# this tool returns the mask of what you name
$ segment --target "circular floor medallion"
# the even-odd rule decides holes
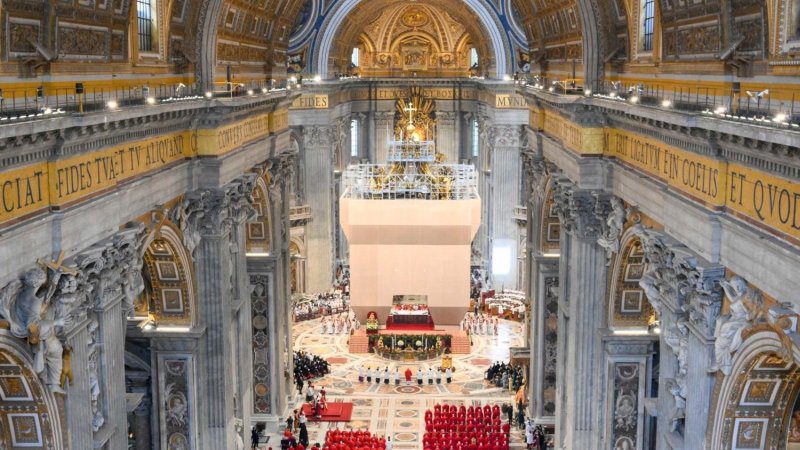
[[[399,393],[408,394],[415,394],[420,392],[421,390],[422,389],[416,386],[400,386],[396,388],[395,387],[395,392]]]

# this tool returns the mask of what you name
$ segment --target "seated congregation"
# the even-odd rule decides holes
[[[391,444],[387,445],[387,438],[389,443],[392,439],[374,435],[368,431],[364,430],[340,430],[338,429],[330,430],[326,433],[325,443],[322,450],[380,450],[391,449]]]
[[[496,405],[492,407],[488,405],[481,406],[462,406],[435,404],[433,413],[428,409],[425,414],[425,433],[423,437],[423,450],[509,450],[510,423],[502,423],[500,407]]]

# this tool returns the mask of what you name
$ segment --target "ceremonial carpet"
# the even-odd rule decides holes
[[[321,419],[315,419],[313,416],[313,411],[311,406],[308,402],[303,405],[303,412],[306,416],[309,422],[350,422],[353,410],[353,403],[343,402],[329,402],[326,409],[322,413]]]

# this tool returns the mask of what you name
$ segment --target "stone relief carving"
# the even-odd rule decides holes
[[[270,343],[269,315],[268,298],[269,293],[268,276],[252,274],[249,276],[252,289],[251,294],[253,349],[253,375],[254,391],[253,406],[255,414],[269,414],[271,410],[271,398],[272,394],[270,386],[271,372],[270,351],[269,347]]]
[[[495,126],[492,135],[494,138],[492,143],[494,147],[512,147],[516,148],[520,147],[522,141],[521,134],[522,128],[517,125],[501,125],[499,126]]]
[[[166,425],[166,431],[167,448],[189,448],[189,442],[191,433],[189,416],[190,410],[189,395],[190,361],[179,356],[174,358],[164,360],[165,373],[164,378],[164,389]]]
[[[95,433],[101,428],[105,421],[99,402],[101,391],[98,372],[100,352],[99,347],[98,324],[97,320],[92,319],[87,326],[87,331],[89,335],[88,343],[89,351],[89,359],[88,363],[90,392],[90,401],[92,413],[92,428]]]
[[[614,403],[612,430],[612,442],[615,449],[633,449],[638,440],[637,433],[639,417],[638,413],[639,399],[639,382],[640,372],[638,363],[615,363],[613,367]]]
[[[329,126],[309,126],[304,128],[304,136],[305,144],[309,147],[327,147],[331,145],[333,136],[332,128]]]
[[[563,230],[572,233],[581,238],[596,239],[602,234],[602,225],[599,218],[607,215],[610,208],[609,195],[602,192],[577,190],[572,183],[560,177],[553,183],[553,209],[557,214]]]

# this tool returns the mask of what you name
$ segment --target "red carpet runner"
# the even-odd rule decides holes
[[[322,419],[317,419],[313,418],[313,412],[310,404],[306,403],[303,406],[303,412],[306,416],[309,422],[347,422],[351,420],[353,408],[353,403],[349,403],[329,402],[326,410],[322,412]]]

